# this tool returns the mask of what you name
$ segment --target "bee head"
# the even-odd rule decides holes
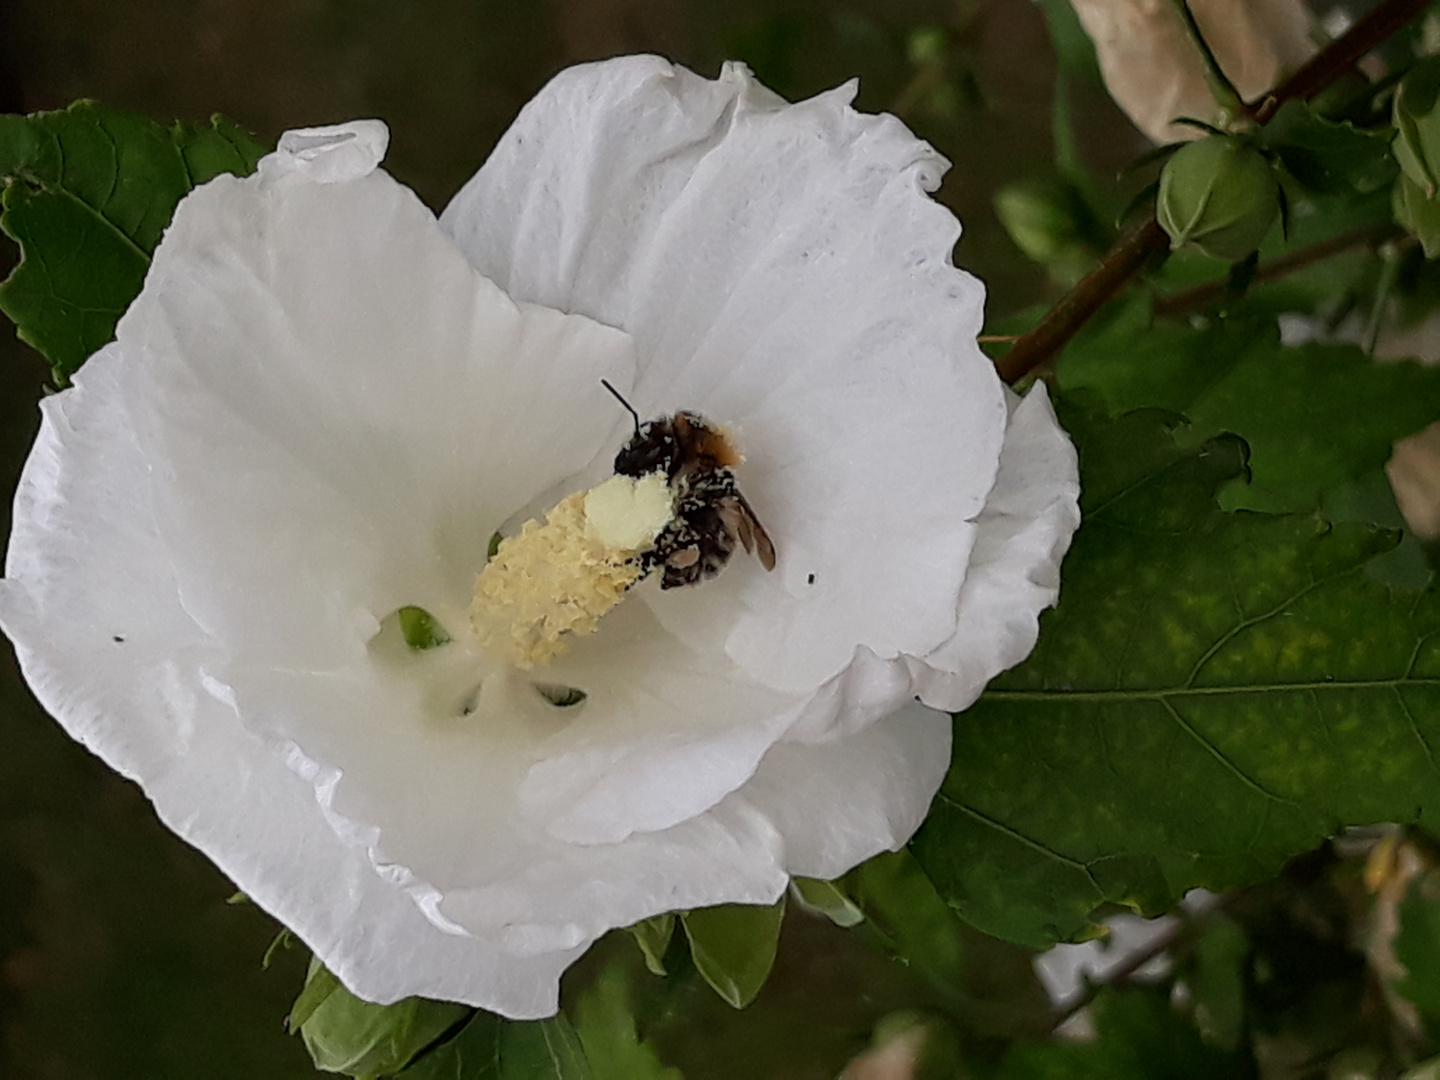
[[[616,474],[638,478],[657,471],[663,471],[668,478],[673,476],[678,465],[679,443],[677,436],[677,422],[691,414],[679,414],[675,417],[657,419],[642,425],[637,410],[606,380],[601,378],[601,383],[622,405],[631,415],[635,425],[635,433],[620,450],[615,459],[613,468]]]
[[[618,474],[637,478],[661,470],[668,478],[674,474],[678,461],[678,446],[672,418],[661,418],[638,426],[636,433],[618,452],[614,462],[614,471]]]

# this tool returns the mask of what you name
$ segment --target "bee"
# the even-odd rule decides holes
[[[724,432],[693,411],[684,411],[642,423],[636,410],[604,379],[603,384],[633,416],[635,433],[615,456],[614,473],[638,479],[650,473],[663,472],[677,497],[675,516],[657,538],[652,548],[640,557],[644,575],[662,566],[661,589],[693,585],[717,575],[730,559],[738,542],[747,552],[755,554],[766,571],[773,570],[777,558],[772,540],[737,487],[733,470],[743,459]]]

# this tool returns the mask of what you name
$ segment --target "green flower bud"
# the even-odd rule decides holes
[[[1170,157],[1161,173],[1157,205],[1157,220],[1171,238],[1173,250],[1189,242],[1207,254],[1232,261],[1242,259],[1258,247],[1279,214],[1280,190],[1269,161],[1252,145],[1230,136],[1210,136],[1187,144]]]
[[[1094,261],[1087,230],[1093,229],[1093,219],[1083,201],[1073,189],[1059,184],[1036,181],[1022,181],[1002,188],[995,196],[995,210],[1010,239],[1029,258],[1046,266],[1054,277],[1062,281],[1078,280]]]
[[[1392,144],[1392,150],[1404,174],[1429,198],[1434,198],[1440,184],[1440,110],[1437,106],[1437,96],[1440,92],[1440,57],[1417,64],[1396,89],[1393,108],[1393,120],[1396,131]]]
[[[1053,260],[1075,242],[1077,234],[1076,223],[1065,198],[1051,186],[1035,181],[1025,181],[1002,188],[995,197],[995,209],[1011,240],[1029,257],[1037,262],[1046,263]]]

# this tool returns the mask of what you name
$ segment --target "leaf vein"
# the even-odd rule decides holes
[[[44,190],[71,200],[82,208],[90,215],[103,224],[120,239],[122,243],[141,259],[146,266],[150,265],[151,257],[122,228],[113,222],[98,209],[64,187],[46,184]]]
[[[1241,622],[1221,636],[1196,662],[1185,684],[1187,688],[1192,687],[1207,663],[1227,644],[1244,631],[1288,612],[1292,605],[1322,585],[1357,572],[1359,567],[1351,566],[1319,579],[1312,576],[1309,583],[1268,611]]]
[[[1411,730],[1424,752],[1431,771],[1440,776],[1440,767],[1437,763],[1433,748],[1425,738],[1415,717],[1399,686],[1397,685],[1391,688],[1410,726]]]
[[[1271,792],[1247,774],[1215,745],[1192,726],[1179,712],[1168,698],[1161,698],[1162,703],[1167,711],[1179,726],[1214,757],[1217,761],[1245,785],[1257,793],[1270,800],[1291,805],[1298,805],[1293,801]]]
[[[1324,734],[1327,743],[1332,751],[1339,752],[1339,747],[1336,742],[1332,728],[1321,706],[1318,695],[1314,689],[1308,689],[1306,694],[1321,730]]]
[[[1073,701],[1150,701],[1215,696],[1243,693],[1287,693],[1330,690],[1353,690],[1392,689],[1401,685],[1416,686],[1440,686],[1440,677],[1402,677],[1367,680],[1331,680],[1283,683],[1234,684],[1225,686],[1202,687],[1182,686],[1140,690],[1078,690],[1061,688],[1033,690],[992,690],[985,693],[980,700],[1001,701],[1043,701],[1049,699],[1061,699]]]
[[[119,184],[121,171],[121,152],[112,132],[101,122],[97,118],[94,125],[104,138],[111,151],[111,160],[112,170],[109,182],[109,187],[98,209],[103,217],[104,212],[101,208],[109,206],[115,199]]]
[[[1093,520],[1102,515],[1111,507],[1148,483],[1159,479],[1172,469],[1177,468],[1187,460],[1182,456],[1178,456],[1166,463],[1158,470],[1140,477],[1130,484],[1126,485],[1090,510],[1085,516],[1089,520]]]
[[[1412,652],[1410,659],[1405,671],[1405,678],[1409,678],[1413,673],[1415,668],[1418,663],[1421,652],[1425,644],[1434,636],[1435,632],[1433,631],[1419,637]],[[1413,617],[1413,607],[1411,613]]]
[[[1103,891],[1095,879],[1089,866],[1083,862],[1064,855],[1028,837],[1014,829],[978,811],[954,798],[942,789],[936,797],[957,810],[986,826],[1050,859],[1082,873],[1099,894],[1103,896]]]

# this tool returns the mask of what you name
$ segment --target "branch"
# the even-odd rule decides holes
[[[1121,238],[1100,264],[1052,308],[1036,327],[1020,338],[1012,349],[996,362],[1001,378],[1011,385],[1057,355],[1098,309],[1119,293],[1149,260],[1160,256],[1168,247],[1168,238],[1152,215]],[[1288,100],[1308,100],[1351,69],[1357,61],[1431,5],[1429,0],[1385,0],[1279,86],[1264,95],[1250,108],[1258,124],[1267,122]]]
[[[1146,965],[1166,952],[1177,951],[1177,947],[1196,935],[1201,921],[1215,913],[1227,911],[1244,892],[1237,890],[1219,896],[1201,908],[1189,911],[1182,908],[1175,912],[1177,920],[1170,929],[1145,947],[1130,954],[1124,963],[1089,984],[1074,998],[1057,1006],[1050,1015],[1049,1022],[1052,1031],[1091,1004],[1105,988],[1128,982]]]
[[[1398,227],[1388,224],[1368,225],[1345,231],[1324,241],[1295,250],[1260,264],[1251,279],[1253,283],[1277,280],[1353,247],[1376,245],[1399,234]],[[1205,308],[1227,296],[1230,284],[1227,279],[1220,279],[1170,294],[1157,300],[1153,309],[1156,315],[1173,315]]]
[[[1250,107],[1257,122],[1264,124],[1289,100],[1309,100],[1352,69],[1368,53],[1430,7],[1432,0],[1384,0],[1359,20],[1343,35],[1320,52],[1278,87],[1257,99]]]
[[[1152,213],[1147,220],[1126,234],[1105,257],[1097,268],[1085,277],[1051,309],[1036,327],[1020,337],[1009,351],[995,362],[1003,381],[1013,384],[1059,352],[1089,319],[1123,287],[1152,257],[1165,250],[1170,240]]]

